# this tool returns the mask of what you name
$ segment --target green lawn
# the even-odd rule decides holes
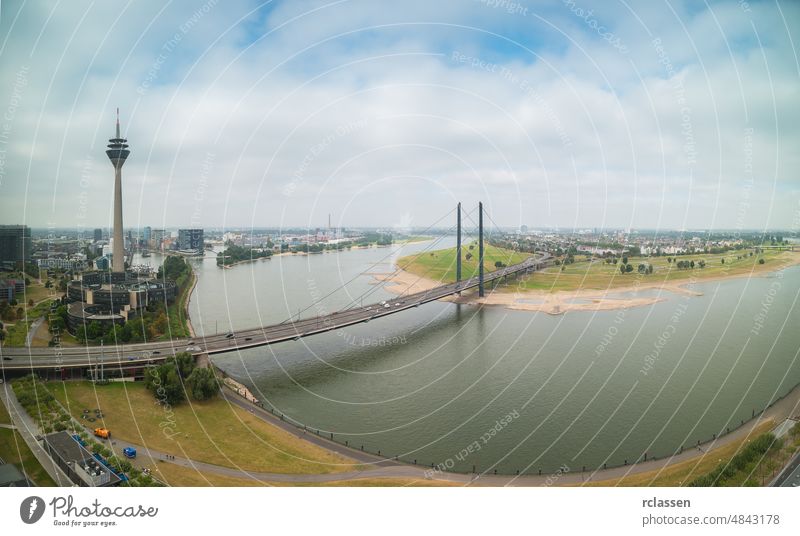
[[[421,254],[402,257],[397,264],[402,269],[416,275],[444,283],[456,281],[456,248],[450,248]],[[531,255],[489,245],[485,245],[484,258],[484,269],[486,273],[496,270],[495,262],[501,262],[506,265],[518,264]],[[477,242],[462,246],[462,280],[478,274],[478,251]],[[471,253],[471,258],[467,260],[466,255]]]
[[[0,424],[11,424],[11,421],[10,416],[7,410],[2,402],[0,402]]]
[[[739,252],[715,255],[707,254],[677,256],[678,260],[695,261],[696,265],[695,269],[678,269],[675,263],[669,263],[666,257],[630,257],[627,262],[635,268],[632,273],[620,274],[619,264],[606,264],[603,260],[585,261],[582,255],[576,256],[576,263],[550,267],[533,275],[524,281],[517,281],[511,284],[522,288],[552,291],[566,290],[615,288],[639,285],[672,282],[688,282],[694,278],[699,280],[723,276],[731,276],[776,270],[800,257],[800,253],[792,252],[767,251],[760,254],[737,259],[737,255],[750,254]],[[637,273],[637,268],[640,263],[653,265],[654,273],[642,275]],[[699,260],[704,260],[707,265],[703,268],[698,268]],[[762,258],[766,261],[763,265],[757,261]],[[720,262],[724,257],[725,263]]]
[[[283,473],[330,473],[354,469],[352,462],[313,445],[287,432],[262,421],[246,411],[230,405],[221,398],[204,402],[185,402],[174,408],[172,416],[156,403],[152,393],[146,390],[143,383],[112,383],[108,385],[93,385],[88,382],[48,382],[48,387],[62,404],[79,420],[84,409],[101,409],[104,415],[103,424],[110,429],[116,439],[150,447],[168,453],[214,464],[255,471]]]

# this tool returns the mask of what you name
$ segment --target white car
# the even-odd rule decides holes
[[[383,301],[382,302],[381,300],[380,305],[385,305],[388,303],[385,300]]]
[[[383,307],[388,309],[389,307],[390,309],[391,305],[387,303],[385,303],[384,302]]]
[[[201,351],[201,348],[199,346],[193,345],[195,346],[188,346],[186,349],[187,352],[196,352]]]

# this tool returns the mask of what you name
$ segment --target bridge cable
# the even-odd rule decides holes
[[[364,272],[361,272],[332,291],[314,301],[306,307],[293,314],[279,324],[282,324],[292,321],[295,317],[299,318],[302,313],[315,306],[325,299],[346,287],[350,283],[362,276]],[[438,219],[422,231],[423,234],[429,230],[454,212],[457,208],[453,208],[447,213]],[[390,251],[389,253],[371,265],[366,271],[370,270],[380,264],[386,259],[394,255],[395,251]],[[441,237],[433,242],[435,242],[441,239]]]

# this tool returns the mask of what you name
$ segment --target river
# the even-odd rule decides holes
[[[659,458],[731,430],[800,383],[800,266],[767,275],[690,285],[702,296],[662,293],[666,300],[646,307],[600,312],[572,312],[556,315],[438,302],[355,327],[287,343],[213,357],[218,366],[253,390],[257,397],[296,422],[359,448],[428,465],[436,463],[457,471],[552,472],[565,465],[572,471],[634,462],[646,455]],[[212,258],[192,260],[199,279],[190,304],[191,321],[199,334],[280,322],[349,281],[348,285],[302,315],[328,312],[351,302],[354,297],[372,289],[369,301],[391,297],[367,274],[391,271],[397,257],[425,250],[427,242],[407,245],[304,256],[282,256],[220,270]],[[149,262],[161,262],[155,254]]]

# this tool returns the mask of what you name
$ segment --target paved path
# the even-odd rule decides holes
[[[30,324],[28,332],[26,336],[25,347],[31,347],[32,341],[34,337],[35,333],[43,322],[44,321],[44,317],[37,318]]]
[[[0,398],[8,411],[12,421],[31,451],[48,474],[57,485],[70,487],[74,484],[59,467],[52,460],[35,437],[39,432],[38,427],[33,420],[21,406],[18,402],[10,384],[6,382],[0,385]]]

